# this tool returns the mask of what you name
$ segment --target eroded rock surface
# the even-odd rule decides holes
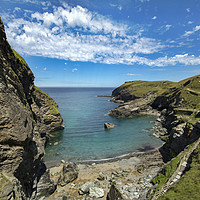
[[[5,199],[38,199],[42,196],[47,196],[55,190],[55,186],[53,182],[51,182],[45,165],[42,160],[44,153],[44,148],[48,131],[63,128],[63,123],[59,112],[58,112],[56,103],[44,93],[37,89],[34,85],[34,75],[23,58],[16,52],[12,49],[7,41],[3,23],[0,18],[0,173],[2,178],[0,180],[0,185],[4,184],[7,189],[0,187],[0,198]]]

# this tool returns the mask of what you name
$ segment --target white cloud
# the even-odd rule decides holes
[[[7,23],[7,27],[6,30],[9,41],[13,47],[20,53],[35,56],[41,56],[76,61],[88,61],[96,63],[97,62],[104,63],[107,56],[113,58],[118,57],[122,58],[127,55],[130,57],[134,54],[151,54],[159,51],[165,46],[151,38],[141,37],[141,30],[138,35],[133,36],[126,34],[128,30],[127,26],[115,23],[108,19],[95,13],[94,14],[79,6],[76,7],[64,9],[63,7],[55,8],[53,13],[31,13],[32,21],[27,21],[24,19],[14,19]],[[80,16],[85,16],[85,18],[83,17],[79,19]],[[73,32],[71,28],[71,27],[73,27]]]
[[[188,8],[185,10],[189,13],[190,12],[190,8]]]
[[[111,8],[112,7],[116,7],[119,11],[120,9],[120,11],[124,8],[120,5],[110,3]]]
[[[76,68],[72,69],[72,72],[79,71],[77,70],[79,69]]]
[[[192,24],[193,22],[192,21],[188,21],[188,24]]]
[[[168,31],[172,26],[173,25],[168,25],[168,24],[164,27],[166,27],[166,31]]]
[[[132,76],[136,76],[141,74],[139,74],[128,73],[123,75]]]
[[[118,9],[121,11],[123,7],[120,5],[119,4]]]
[[[151,0],[138,0],[143,3],[144,2],[149,2]]]
[[[45,67],[44,66],[43,71],[46,71],[48,69]]]
[[[30,21],[20,18],[7,18],[6,31],[8,39],[13,48],[17,50],[20,54],[24,54],[34,56],[39,56],[75,61],[76,61],[111,64],[120,64],[133,65],[135,64],[153,66],[163,66],[180,64],[189,65],[196,65],[200,64],[200,57],[185,55],[184,56],[176,55],[172,57],[161,57],[154,60],[147,58],[150,54],[159,53],[167,47],[155,39],[142,36],[142,30],[134,35],[129,35],[129,27],[126,25],[117,23],[97,13],[94,13],[80,6],[70,7],[67,4],[62,7],[54,7],[53,12],[45,12],[41,13],[37,12],[33,13],[29,13]],[[198,31],[200,26],[196,26],[192,32]],[[164,29],[170,29],[172,25],[166,25]],[[74,67],[73,72],[77,71],[78,69]],[[190,35],[190,33],[185,33],[186,35]],[[156,15],[152,18],[156,19]]]
[[[157,19],[157,16],[155,16],[151,19],[153,20]]]
[[[182,36],[189,36],[197,31],[199,31],[200,29],[200,25],[196,26],[195,29],[194,27],[192,31],[186,31],[184,35]]]

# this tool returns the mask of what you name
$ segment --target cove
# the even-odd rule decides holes
[[[109,101],[111,97],[97,97],[97,95],[111,95],[113,88],[42,88],[43,91],[47,93],[58,103],[60,112],[63,118],[65,125],[65,129],[61,131],[56,131],[50,134],[53,136],[46,148],[46,154],[44,158],[46,162],[57,162],[63,159],[67,161],[73,161],[98,160],[115,157],[137,151],[142,148],[147,147],[155,148],[161,145],[162,141],[150,135],[152,134],[151,128],[154,126],[150,122],[156,119],[154,116],[139,116],[129,119],[120,119],[107,115],[108,111],[118,106],[118,104]],[[110,122],[116,125],[115,129],[105,130],[104,127],[104,122]]]

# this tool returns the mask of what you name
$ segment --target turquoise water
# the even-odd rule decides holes
[[[107,115],[108,111],[118,106],[118,104],[109,101],[110,97],[97,97],[97,95],[111,95],[113,88],[40,88],[50,95],[59,105],[59,110],[64,120],[65,125],[65,129],[61,131],[57,131],[51,134],[54,136],[50,141],[51,146],[49,144],[46,149],[45,161],[49,162],[55,161],[59,161],[62,159],[69,161],[96,160],[110,158],[123,155],[137,150],[146,146],[157,147],[163,143],[154,137],[150,136],[153,124],[149,121],[154,121],[156,117],[148,116],[140,116],[129,119],[119,119]],[[104,122],[110,122],[116,125],[115,129],[105,130],[104,127]],[[57,141],[59,145],[54,145]]]

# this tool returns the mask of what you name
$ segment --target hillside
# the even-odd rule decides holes
[[[155,186],[149,190],[148,195],[152,194],[147,198],[152,199],[183,199],[187,197],[187,199],[196,199],[198,195],[197,191],[199,187],[198,180],[199,182],[200,173],[198,169],[199,165],[199,148],[200,126],[200,75],[198,75],[178,82],[160,81],[139,81],[127,82],[113,91],[113,101],[118,101],[125,102],[109,112],[109,114],[119,118],[128,117],[133,117],[136,115],[146,114],[155,115],[158,117],[154,129],[154,135],[161,138],[166,143],[159,149],[163,156],[164,161],[168,162],[164,168],[152,182]]]
[[[11,199],[39,199],[42,197],[49,196],[56,188],[56,184],[50,180],[49,172],[43,162],[44,150],[45,145],[49,132],[55,130],[64,128],[63,121],[61,116],[58,110],[56,102],[46,94],[39,89],[34,84],[34,76],[32,72],[25,61],[16,51],[12,49],[7,41],[3,23],[0,18],[0,103],[0,184],[0,199],[4,200]]]

